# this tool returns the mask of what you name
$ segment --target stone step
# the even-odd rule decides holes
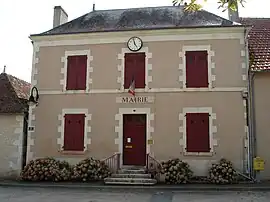
[[[146,171],[143,169],[122,169],[117,172],[120,174],[146,174]]]
[[[115,178],[109,177],[111,178],[105,178],[104,180],[105,184],[116,184],[121,185],[119,184],[132,185],[153,185],[157,183],[157,180],[153,179],[143,178]]]
[[[135,185],[140,185],[147,186],[151,186],[156,184],[156,182],[152,183],[153,182],[105,182],[106,185],[130,185],[128,186]]]
[[[140,174],[136,173],[129,173],[127,174],[112,174],[112,176],[110,177],[115,178],[151,178],[151,174],[142,174],[138,173]]]

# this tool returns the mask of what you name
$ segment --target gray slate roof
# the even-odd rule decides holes
[[[132,8],[126,9],[104,10],[99,10],[93,11],[69,22],[68,22],[48,31],[38,34],[33,35],[31,36],[42,35],[46,35],[69,34],[78,33],[101,32],[120,31],[137,30],[160,29],[178,28],[201,27],[219,27],[242,26],[240,25],[234,25],[231,21],[204,10],[197,11],[193,12],[189,12],[185,11],[183,6],[178,7],[172,6],[167,6],[163,7],[154,7]]]

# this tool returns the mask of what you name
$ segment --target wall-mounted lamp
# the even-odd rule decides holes
[[[29,106],[37,106],[39,98],[39,96],[38,89],[35,87],[34,86],[31,90],[30,96],[28,102]]]

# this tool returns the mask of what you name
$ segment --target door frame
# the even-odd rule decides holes
[[[119,121],[119,125],[115,127],[115,132],[119,133],[118,134],[118,138],[115,139],[115,144],[118,144],[118,153],[120,153],[120,167],[124,166],[123,165],[123,115],[126,114],[146,114],[146,154],[149,154],[150,152],[150,146],[147,141],[151,139],[151,133],[154,132],[154,128],[150,126],[150,121],[154,120],[154,115],[150,113],[150,108],[119,108],[119,112],[120,113],[116,114],[115,119]]]
[[[123,166],[127,167],[130,166],[146,166],[147,145],[146,130],[147,119],[146,121],[147,114],[123,114],[123,142],[123,153],[122,151],[123,156],[122,158],[123,162]],[[129,128],[125,129],[126,127],[125,123],[126,124],[132,127],[134,127],[134,123],[127,123],[130,121],[125,122],[125,118],[129,118],[128,117],[132,118],[132,122],[134,121],[134,119],[133,121],[134,116],[140,117],[140,119],[143,118],[143,122],[142,122],[138,124],[135,119],[135,123],[135,128],[131,128],[132,132]],[[135,147],[141,147],[141,149],[136,149],[130,148],[132,149],[127,149],[125,148],[126,144],[128,144],[124,138],[131,137],[131,139],[134,139],[130,142],[136,142],[136,144],[130,143]],[[126,153],[128,157],[130,153],[132,155],[131,156],[135,157],[136,159],[131,159],[124,158],[124,157]],[[140,133],[136,133],[135,137],[134,135],[134,129],[136,130],[138,125],[139,128],[140,126]],[[136,160],[139,159],[142,164],[136,164]],[[131,136],[130,135],[130,131],[131,132]]]

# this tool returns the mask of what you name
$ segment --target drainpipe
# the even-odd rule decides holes
[[[248,38],[248,34],[251,29],[251,27],[247,28],[245,28],[245,42],[246,60],[246,64],[248,79],[248,93],[247,102],[248,128],[249,128],[248,133],[248,165],[249,177],[254,180],[255,174],[253,170],[253,159],[256,155],[256,144],[255,131],[256,133],[255,126],[256,126],[255,121],[254,92],[254,72],[251,71],[250,66],[249,57]]]
[[[25,108],[24,114],[23,129],[23,140],[22,145],[23,143],[22,148],[22,161],[21,170],[25,167],[26,163],[27,149],[27,140],[28,124],[28,106],[26,110]]]
[[[255,102],[254,83],[254,78],[255,74],[250,69],[249,72],[249,90],[248,88],[249,94],[249,124],[250,122],[249,131],[249,137],[250,155],[249,154],[250,162],[250,177],[255,178],[256,178],[256,172],[254,172],[253,167],[253,158],[255,158],[257,154],[256,135],[256,123]]]

